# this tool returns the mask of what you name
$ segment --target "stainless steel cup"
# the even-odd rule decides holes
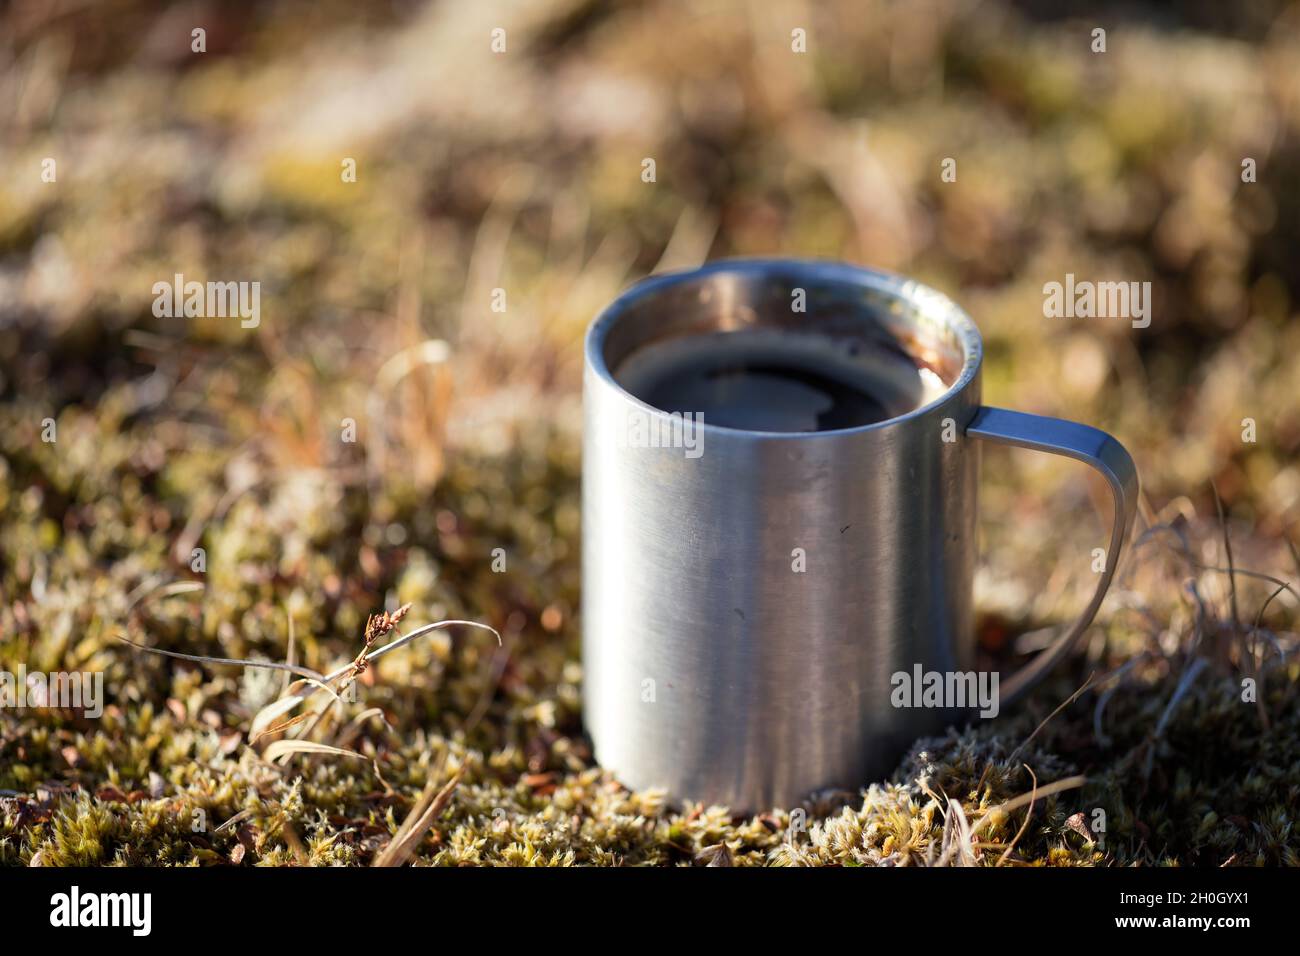
[[[1104,598],[1134,511],[1138,482],[1132,459],[1116,439],[1090,426],[980,405],[981,338],[971,319],[945,296],[911,280],[841,264],[809,261],[723,260],[694,271],[651,277],[623,294],[592,323],[584,343],[583,600],[584,714],[598,760],[632,788],[664,787],[673,797],[754,811],[797,804],[818,789],[855,787],[889,771],[909,743],[953,718],[951,710],[896,706],[890,696],[898,673],[971,671],[974,653],[972,586],[975,565],[979,440],[1027,447],[1085,461],[1105,477],[1114,495],[1113,528],[1095,593],[1079,620],[1023,669],[1000,682],[1001,704],[1008,704],[1073,648]],[[894,418],[858,427],[807,433],[756,432],[697,423],[643,403],[619,384],[619,369],[637,350],[658,342],[767,326],[886,337],[949,385],[939,398]]]

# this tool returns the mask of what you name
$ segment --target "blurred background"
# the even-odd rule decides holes
[[[228,736],[268,694],[234,672],[213,674],[131,654],[113,635],[197,653],[284,659],[290,628],[311,667],[352,657],[368,613],[411,600],[413,622],[468,616],[505,632],[506,653],[449,636],[390,656],[374,690],[392,715],[545,775],[589,768],[577,705],[577,504],[581,337],[593,314],[634,279],[728,255],[827,256],[908,274],[947,292],[972,314],[986,338],[985,401],[1102,426],[1130,448],[1142,474],[1142,530],[1159,524],[1190,564],[1222,565],[1225,527],[1240,566],[1294,578],[1300,518],[1300,3],[1116,3],[1065,16],[1050,2],[705,2],[159,3],[11,0],[0,13],[0,657],[50,669],[105,667],[121,706]],[[1030,649],[1040,629],[1082,607],[1107,522],[1105,492],[1070,463],[989,447],[984,464],[980,639],[991,653]],[[1043,285],[1070,274],[1095,281],[1151,281],[1155,304],[1148,329],[1121,319],[1045,319]],[[261,322],[155,317],[153,283],[185,279],[261,282]],[[1159,619],[1148,639],[1174,646],[1196,612],[1173,585],[1127,578],[1108,605]],[[95,775],[45,743],[0,775],[0,785],[24,792],[45,779]],[[1252,619],[1275,583],[1214,575],[1197,598]],[[118,772],[145,777],[158,758],[150,749],[115,756]],[[1285,632],[1298,602],[1283,592],[1262,618]],[[175,580],[207,581],[202,596],[153,597]],[[496,547],[508,554],[507,574],[489,570]],[[206,574],[193,572],[193,549],[206,550]],[[57,443],[41,441],[44,420],[56,421]],[[1095,659],[1125,653],[1116,637]]]

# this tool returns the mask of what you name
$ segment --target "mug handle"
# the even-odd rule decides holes
[[[1068,653],[1091,623],[1105,596],[1114,574],[1127,531],[1133,520],[1139,486],[1135,465],[1127,450],[1114,438],[1101,430],[1078,423],[1005,409],[981,406],[966,427],[966,435],[988,441],[1053,453],[1084,462],[1101,474],[1109,485],[1114,500],[1114,520],[1104,568],[1091,601],[1069,631],[1043,650],[1001,685],[1001,698],[1004,704],[1013,703]]]

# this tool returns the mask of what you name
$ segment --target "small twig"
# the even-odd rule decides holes
[[[1228,573],[1230,588],[1230,603],[1234,625],[1239,628],[1240,620],[1238,610],[1237,592],[1236,588],[1234,563],[1229,533],[1224,509],[1215,483],[1211,480],[1211,485],[1222,531],[1225,551],[1228,564]]]
[[[1023,794],[988,810],[972,828],[972,834],[978,834],[996,813],[1008,813],[1034,800],[1036,793],[1044,798],[1060,792],[1082,786],[1087,780],[1086,775],[1076,775],[1056,781],[1039,789],[1037,787],[1028,794]]]
[[[315,671],[308,668],[278,662],[224,658],[201,655],[194,655],[160,649],[137,643],[117,633],[117,639],[147,653],[200,663],[229,665],[286,671],[303,678],[323,682],[328,682],[327,678]]]
[[[1158,738],[1162,735],[1175,707],[1190,688],[1197,675],[1208,665],[1207,658],[1197,657],[1191,662],[1182,675],[1176,688],[1158,722],[1153,737]]]
[[[1113,683],[1098,695],[1097,702],[1094,709],[1093,726],[1094,734],[1100,747],[1106,748],[1110,746],[1110,739],[1104,732],[1102,722],[1105,709],[1110,700],[1122,685],[1124,675],[1135,666],[1147,659],[1149,653],[1143,652],[1122,665],[1098,682],[1099,686],[1113,679]]]
[[[214,834],[223,832],[235,824],[251,815],[253,811],[250,809],[245,809],[238,812],[214,829]]]
[[[1015,846],[1024,834],[1032,818],[1034,803],[1037,791],[1037,779],[1031,767],[1023,765],[1032,778],[1033,785],[1030,794],[1030,800],[1025,819],[1012,841],[1007,846],[1004,852],[994,866],[999,868],[1006,862]]]
[[[1008,760],[1015,760],[1044,727],[1058,714],[1085,693],[1093,683],[1095,672],[1090,673],[1086,681],[1068,698],[1064,701],[1044,719],[1026,739],[1013,751]]]
[[[1280,595],[1283,591],[1288,589],[1289,585],[1284,582],[1277,587],[1268,597],[1262,605],[1257,615],[1254,625],[1254,630],[1260,629],[1265,612],[1274,599]]]
[[[1227,568],[1201,562],[1191,553],[1190,546],[1180,531],[1168,525],[1157,525],[1147,531],[1143,538],[1163,532],[1173,534],[1178,540],[1177,554],[1191,567],[1197,570],[1247,577],[1264,581],[1279,586],[1300,603],[1300,593],[1290,583],[1272,575],[1246,568]],[[1300,552],[1296,551],[1295,546],[1288,541],[1294,559],[1300,569]],[[1144,539],[1135,544],[1132,550],[1136,550],[1138,546],[1147,543]]]
[[[411,632],[388,644],[368,653],[364,656],[365,662],[372,662],[381,656],[399,648],[422,636],[435,630],[455,625],[464,625],[490,631],[497,639],[500,646],[504,646],[500,633],[490,626],[479,622],[464,620],[448,620],[426,625]],[[328,683],[347,675],[354,664],[350,662],[324,676],[324,681]]]
[[[466,769],[463,763],[448,782],[434,793],[433,775],[424,792],[390,842],[371,864],[376,867],[389,867],[400,866],[407,862],[424,839],[427,832],[447,806]]]
[[[288,631],[287,638],[288,644],[286,658],[286,663],[292,666],[296,664],[296,635],[294,619],[292,613],[286,610],[286,614]],[[288,692],[291,682],[286,673],[281,690],[281,696]]]
[[[367,654],[377,640],[391,632],[397,630],[397,626],[409,611],[412,604],[408,602],[390,614],[386,611],[368,616],[363,637],[363,647],[350,665],[351,671],[344,677],[343,688],[349,687],[359,674],[364,673],[368,666]]]
[[[142,583],[128,597],[128,604],[126,613],[130,615],[138,605],[147,600],[203,591],[205,587],[204,583],[193,581],[178,581],[165,585],[155,585],[151,586],[146,582]]]
[[[227,658],[186,654],[143,645],[118,634],[117,639],[145,652],[200,663],[204,663],[263,668],[289,672],[303,678],[329,684],[351,674],[357,661],[350,662],[325,675],[306,667],[277,662]],[[467,620],[448,620],[426,625],[390,643],[358,657],[368,664],[381,656],[399,648],[422,636],[435,630],[454,625],[463,625],[487,630],[496,635],[500,647],[502,643],[501,635],[489,625]]]
[[[503,647],[499,647],[490,665],[490,675],[479,698],[464,725],[462,731],[466,736],[473,730],[487,713],[500,682],[503,673],[510,657]]]

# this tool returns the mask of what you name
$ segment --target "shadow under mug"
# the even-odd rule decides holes
[[[1074,647],[1104,599],[1133,515],[1139,483],[1131,457],[1117,441],[1095,427],[980,405],[981,337],[969,316],[944,295],[911,280],[834,262],[787,260],[721,260],[692,271],[651,277],[626,291],[591,324],[585,341],[582,518],[582,612],[585,720],[599,762],[632,788],[665,788],[673,798],[752,811],[796,805],[818,790],[855,788],[890,771],[908,745],[969,710],[896,705],[897,674],[967,674],[974,663],[973,609],[979,448],[984,440],[1050,452],[1086,462],[1106,479],[1114,498],[1113,527],[1096,591],[1078,621],[1024,667],[997,684],[1002,706],[1012,702]],[[709,424],[645,403],[620,383],[619,370],[650,345],[689,347],[694,338],[765,328],[890,343],[942,382],[932,401],[881,421],[822,431],[755,431]]]

